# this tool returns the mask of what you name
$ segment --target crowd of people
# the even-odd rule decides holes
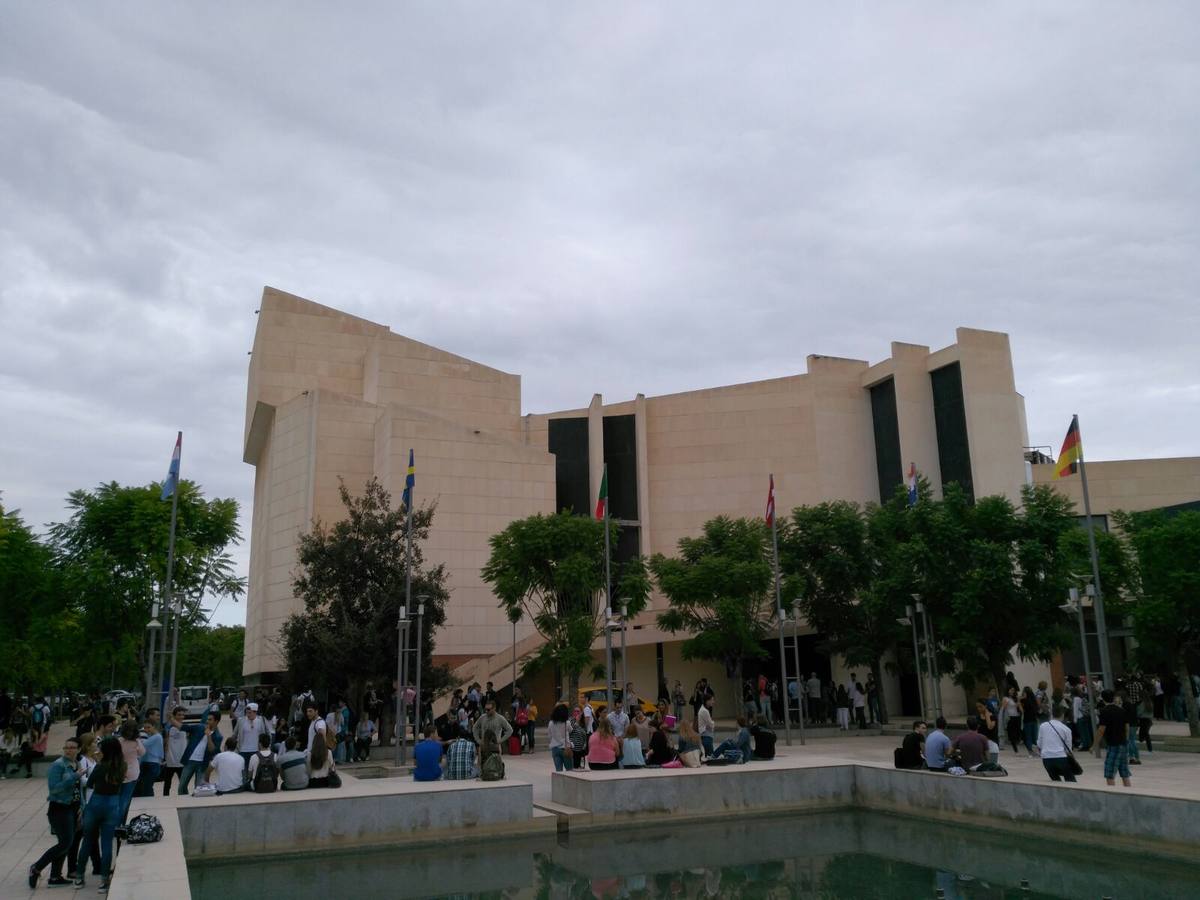
[[[1168,710],[1166,694],[1161,679],[1134,672],[1116,681],[1114,689],[1106,689],[1097,677],[1089,687],[1085,676],[1068,676],[1060,692],[1052,692],[1045,681],[1021,688],[1011,672],[1007,675],[1004,696],[995,689],[975,702],[975,713],[967,717],[965,732],[952,739],[947,736],[945,719],[939,717],[932,732],[924,721],[917,721],[896,752],[896,767],[955,773],[996,771],[1006,743],[1014,753],[1039,758],[1052,781],[1076,781],[1075,752],[1093,752],[1097,758],[1104,756],[1103,773],[1106,783],[1113,786],[1118,776],[1126,787],[1132,785],[1131,766],[1141,764],[1141,746],[1153,753],[1151,730],[1154,721]],[[1097,707],[1093,716],[1090,698],[1095,696]]]

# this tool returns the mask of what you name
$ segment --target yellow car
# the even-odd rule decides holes
[[[607,706],[607,688],[601,684],[597,686],[588,686],[580,688],[577,702],[579,706],[588,705],[595,711],[602,706]],[[654,714],[657,710],[656,705],[642,698],[639,702],[641,708],[648,715]],[[622,690],[614,687],[612,693],[614,704],[620,706],[622,699]]]

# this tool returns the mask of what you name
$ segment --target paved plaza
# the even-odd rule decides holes
[[[1126,793],[1200,801],[1200,754],[1169,752],[1142,753],[1143,765],[1133,768],[1133,788],[1107,787],[1102,778],[1101,761],[1086,753],[1079,756],[1085,772],[1077,784],[1050,784],[1039,759],[1005,750],[1000,757],[1012,781],[1045,785],[1049,790],[1085,790]],[[0,782],[0,899],[33,896],[26,883],[28,866],[52,843],[45,816],[46,801],[45,766],[35,767],[33,779],[20,775]],[[852,763],[891,769],[893,750],[900,737],[871,735],[812,739],[802,748],[794,734],[791,748],[783,744],[781,736],[776,765],[815,767]],[[534,805],[551,806],[551,760],[544,746],[533,754],[506,758],[507,779],[532,784]],[[1185,723],[1155,723],[1155,738],[1187,734]],[[372,793],[372,782],[349,779],[340,794]],[[59,725],[51,736],[51,747],[61,741],[67,728]],[[75,896],[95,894],[100,879],[91,878],[86,889]],[[405,790],[422,791],[429,787],[406,780]],[[376,750],[375,759],[391,761],[390,750]],[[326,795],[326,791],[312,792],[314,800]],[[273,798],[296,799],[296,795],[277,795]]]

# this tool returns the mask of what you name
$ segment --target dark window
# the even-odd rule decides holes
[[[638,556],[640,552],[640,527],[627,525],[621,527],[615,544],[611,550],[611,576],[613,581],[614,601],[619,606],[620,592],[620,583],[623,576],[625,564],[630,560]]]
[[[974,500],[971,466],[960,365],[956,362],[934,371],[930,375],[933,398],[941,480],[944,485],[957,482],[970,501]]]
[[[556,456],[556,510],[561,511],[565,510],[578,515],[589,515],[593,512],[590,503],[588,431],[587,417],[550,419],[548,423],[548,450]]]
[[[617,519],[638,520],[637,484],[637,465],[634,415],[604,416],[603,423],[604,460],[608,468],[608,484],[610,503],[610,516]]]
[[[1093,514],[1091,518],[1094,526],[1095,530],[1102,532],[1108,532],[1108,516],[1103,514]],[[1081,528],[1086,529],[1087,525],[1087,516],[1078,515],[1074,517],[1077,525]]]
[[[886,503],[903,482],[903,468],[898,427],[895,385],[892,378],[870,388],[871,404],[880,501]]]

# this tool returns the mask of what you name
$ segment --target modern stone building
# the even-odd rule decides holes
[[[438,501],[426,558],[446,563],[452,595],[445,627],[437,636],[438,654],[467,678],[508,684],[514,632],[479,573],[488,556],[488,538],[516,518],[568,508],[584,514],[594,506],[603,465],[608,464],[612,515],[624,526],[616,556],[674,552],[678,541],[718,514],[762,516],[769,473],[774,473],[779,510],[832,499],[874,502],[895,490],[910,462],[940,491],[942,483],[956,480],[978,496],[1000,493],[1016,498],[1026,479],[1024,401],[1015,386],[1008,336],[960,327],[955,344],[933,351],[922,345],[892,343],[890,356],[878,363],[811,355],[804,373],[764,381],[606,403],[598,393],[573,410],[522,415],[520,378],[396,334],[391,329],[268,287],[263,295],[249,373],[243,460],[256,467],[244,673],[249,681],[269,680],[281,665],[275,638],[285,618],[300,607],[291,590],[298,535],[314,520],[340,519],[339,476],[353,491],[374,475],[397,497],[402,489],[410,446],[416,450],[417,502]],[[661,674],[690,686],[701,674],[727,685],[720,667],[682,661],[677,638],[657,631],[653,606],[628,633],[630,678],[641,691],[652,692]],[[1181,460],[1181,482],[1171,474],[1154,496],[1176,500],[1200,498],[1200,466]],[[518,657],[536,646],[537,636],[524,624],[516,634]],[[1106,477],[1100,463],[1093,478],[1098,506],[1106,510]],[[888,685],[890,709],[899,709],[899,684]],[[839,678],[838,660],[819,663]],[[809,642],[803,667],[817,666]],[[728,698],[719,698],[718,712],[733,712]]]

